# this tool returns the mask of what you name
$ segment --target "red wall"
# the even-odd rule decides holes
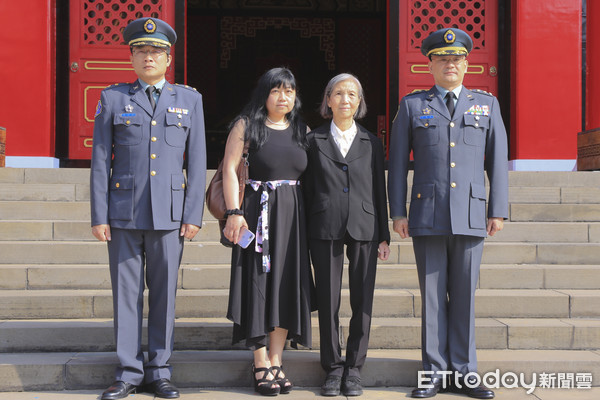
[[[581,0],[512,0],[512,9],[511,132],[511,159],[576,159],[577,132],[581,131],[582,94],[581,83]]]
[[[586,123],[585,130],[600,128],[600,2],[595,0],[587,2],[587,15],[586,56],[587,60],[586,69]]]
[[[21,1],[0,1],[0,42],[2,46],[0,53],[0,82],[2,82],[2,91],[0,95],[0,126],[6,127],[7,133],[6,155],[11,156],[36,156],[53,157],[55,141],[55,117],[54,104],[55,82],[55,56],[54,52],[55,34],[55,0],[32,0],[26,4]]]

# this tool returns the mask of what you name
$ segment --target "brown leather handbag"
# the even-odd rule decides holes
[[[234,245],[225,237],[223,232],[226,222],[225,213],[227,209],[224,197],[223,186],[223,160],[221,160],[215,173],[208,186],[206,193],[206,204],[209,211],[219,222],[219,229],[221,236],[220,242],[227,247]],[[246,182],[248,178],[248,154],[249,144],[247,141],[244,146],[243,154],[237,169],[237,174],[239,185],[239,203],[241,208],[243,200]]]

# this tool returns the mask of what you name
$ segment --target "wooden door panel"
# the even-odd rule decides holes
[[[422,40],[434,31],[446,27],[456,27],[465,31],[470,35],[474,43],[473,52],[468,56],[469,66],[463,84],[468,88],[478,88],[497,94],[498,36],[498,0],[400,0],[399,21],[399,100],[406,94],[419,89],[429,89],[433,84],[433,79],[428,70],[428,59],[420,53],[420,47]]]
[[[130,63],[130,52],[122,38],[122,31],[128,23],[135,19],[145,17],[162,19],[175,27],[175,2],[168,0],[144,0],[140,2],[136,0],[70,0],[70,51],[69,65],[70,71],[69,88],[69,159],[90,159],[93,133],[93,118],[102,89],[112,84],[120,82],[131,82],[137,78]],[[172,82],[174,75],[174,68],[169,68],[166,78]]]

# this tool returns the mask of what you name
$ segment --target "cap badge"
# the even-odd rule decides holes
[[[456,39],[456,37],[455,33],[451,30],[450,29],[446,31],[444,35],[444,39],[446,43],[454,43]]]
[[[156,29],[157,26],[156,25],[152,19],[148,19],[145,23],[144,26],[144,30],[148,33],[154,33]]]

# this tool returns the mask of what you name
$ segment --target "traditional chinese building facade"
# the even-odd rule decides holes
[[[489,91],[499,98],[509,135],[511,168],[517,170],[573,170],[576,164],[578,132],[600,128],[600,3],[580,0],[262,0],[34,0],[30,2],[3,1],[0,5],[0,39],[4,50],[0,55],[0,76],[4,89],[0,99],[0,126],[6,128],[6,167],[31,167],[85,166],[91,155],[93,117],[100,91],[111,83],[135,80],[129,61],[129,51],[120,34],[127,22],[137,17],[162,18],[174,26],[180,38],[174,49],[175,62],[168,75],[168,80],[196,87],[204,96],[210,167],[214,168],[221,155],[229,121],[242,108],[258,76],[268,68],[281,65],[289,66],[297,76],[306,120],[312,127],[320,123],[316,109],[326,82],[337,72],[351,72],[358,76],[365,88],[369,113],[363,124],[389,143],[388,130],[400,98],[411,91],[431,87],[432,80],[419,49],[422,38],[442,26],[455,26],[470,33],[475,44],[464,85]]]

